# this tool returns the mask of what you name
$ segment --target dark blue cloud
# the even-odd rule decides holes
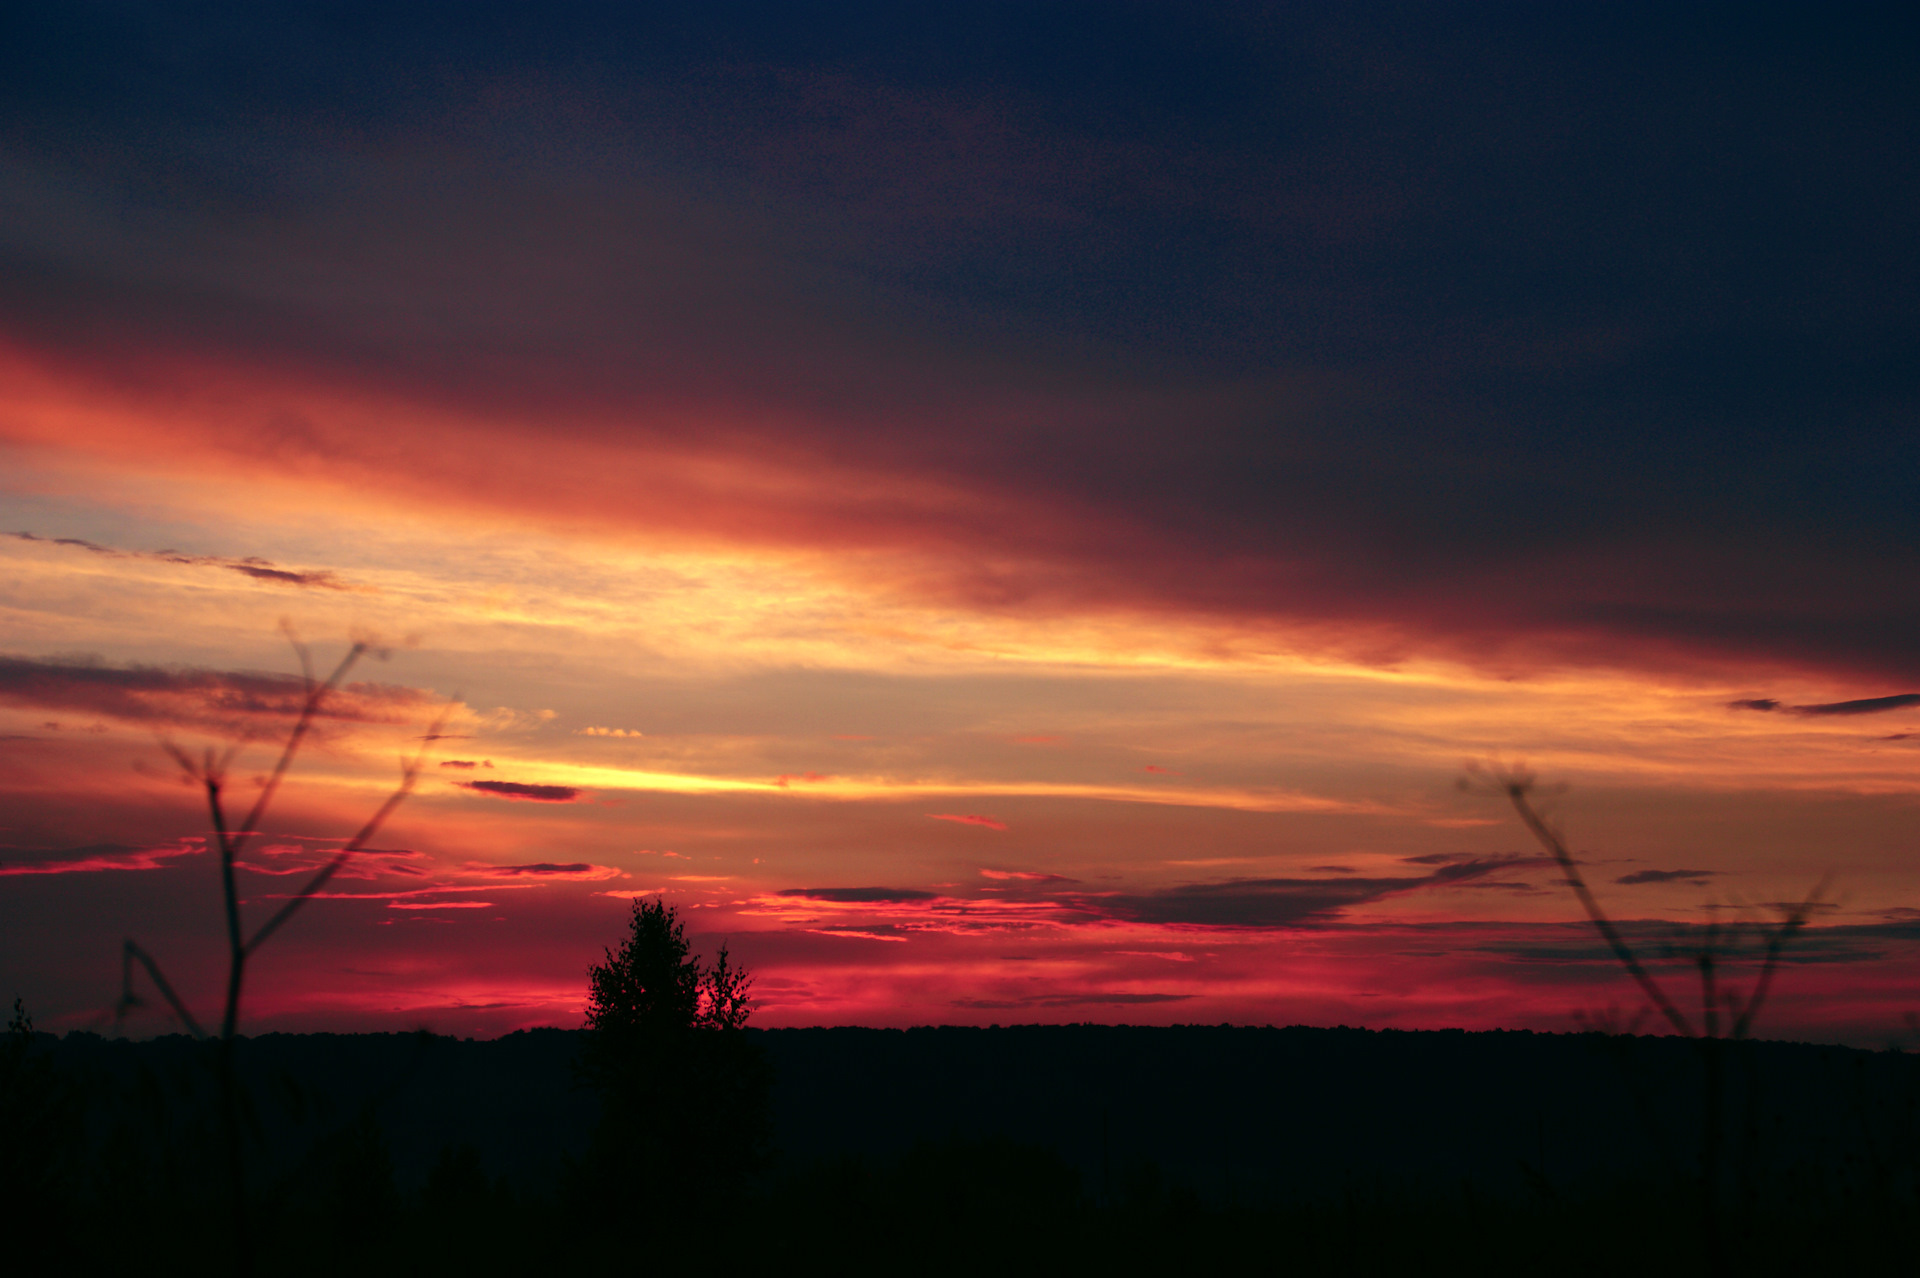
[[[1380,877],[1350,875],[1313,879],[1243,879],[1183,885],[1141,894],[1088,894],[1074,898],[1072,905],[1093,915],[1150,923],[1262,928],[1317,925],[1337,917],[1343,910],[1419,890],[1447,886],[1493,886],[1524,889],[1525,885],[1491,878],[1498,873],[1548,864],[1543,858],[1452,859],[1425,875]]]
[[[1764,698],[1737,700],[1729,703],[1730,708],[1770,712],[1783,709],[1794,714],[1810,716],[1850,716],[1881,713],[1920,705],[1920,694],[1905,693],[1827,703],[1785,706],[1776,699]]]
[[[566,803],[578,801],[584,793],[576,787],[558,785],[483,780],[455,783],[458,787],[494,796],[519,801]]]
[[[1920,659],[1920,604],[1900,585],[1920,570],[1920,269],[1916,26],[1896,9],[1823,13],[1665,6],[719,5],[688,12],[621,5],[13,5],[0,20],[0,336],[74,359],[160,341],[538,414],[558,442],[569,406],[624,406],[649,393],[747,406],[712,421],[768,421],[791,456],[849,458],[1062,513],[1062,526],[941,526],[927,536],[996,568],[956,572],[938,588],[998,607],[1112,603],[1374,627],[1382,657],[1423,645],[1491,663],[1763,659],[1891,675]],[[327,426],[279,419],[276,448],[326,454]],[[889,545],[899,530],[876,524],[839,534]]]
[[[263,717],[292,718],[298,714],[308,695],[304,681],[296,677],[175,667],[134,666],[116,667],[82,660],[48,660],[0,655],[0,702],[93,714],[151,724],[230,725]],[[321,719],[367,722],[402,722],[432,705],[434,698],[423,690],[378,683],[353,683],[339,690],[318,712]]]
[[[1673,870],[1647,870],[1635,872],[1616,878],[1615,882],[1622,885],[1661,884],[1677,882],[1699,885],[1719,872],[1704,870],[1677,869]]]
[[[1878,713],[1920,705],[1920,694],[1909,693],[1793,707],[1797,713],[1820,716],[1847,716]]]

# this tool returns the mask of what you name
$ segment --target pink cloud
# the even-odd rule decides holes
[[[204,851],[204,838],[187,837],[170,844],[141,847],[105,844],[53,851],[15,848],[0,849],[0,876],[53,874],[124,870],[147,870],[163,868],[168,861]]]
[[[494,903],[483,901],[426,902],[396,901],[388,901],[387,908],[399,910],[431,910],[492,908]]]
[[[934,813],[928,815],[933,819],[978,826],[1003,831],[1009,828],[1006,824],[994,818],[982,815],[966,814]]]
[[[594,881],[620,877],[622,872],[615,867],[580,862],[576,863],[540,863],[509,865],[492,865],[481,863],[469,863],[467,870],[486,876],[503,878],[528,877],[582,881]]]

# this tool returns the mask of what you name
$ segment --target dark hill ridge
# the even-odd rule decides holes
[[[1054,1149],[1081,1171],[1084,1187],[1104,1199],[1147,1162],[1212,1199],[1317,1198],[1361,1185],[1421,1192],[1470,1184],[1477,1191],[1575,1190],[1623,1175],[1688,1176],[1698,1164],[1703,1069],[1699,1046],[1681,1039],[1516,1032],[1073,1025],[895,1030],[832,1028],[749,1031],[774,1062],[776,1145],[786,1167],[849,1155],[881,1160],[927,1140],[1004,1138]],[[484,1042],[417,1035],[265,1035],[245,1040],[240,1054],[269,1150],[296,1151],[327,1130],[370,1112],[385,1133],[400,1187],[419,1186],[444,1146],[475,1145],[487,1169],[532,1192],[551,1188],[564,1158],[583,1148],[596,1106],[572,1081],[578,1031],[532,1030]],[[1910,1176],[1920,1107],[1920,1058],[1789,1043],[1726,1044],[1728,1159],[1743,1175]],[[179,1036],[134,1044],[73,1033],[54,1048],[61,1065],[96,1079],[157,1080],[159,1088],[112,1088],[120,1095],[165,1095],[174,1114],[190,1114],[209,1086],[194,1043]]]

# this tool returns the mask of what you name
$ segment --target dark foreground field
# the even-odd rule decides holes
[[[482,1043],[419,1035],[265,1035],[240,1044],[258,1270],[516,1273],[587,1264],[619,1270],[938,1272],[998,1268],[1161,1273],[1230,1267],[1282,1273],[1822,1273],[1911,1268],[1920,1246],[1915,1194],[1920,1144],[1920,1059],[1783,1043],[1726,1044],[1717,1133],[1708,1123],[1701,1047],[1669,1038],[1289,1028],[1060,1026],[989,1029],[747,1031],[774,1067],[772,1152],[752,1175],[676,1192],[670,1202],[608,1202],[581,1178],[598,1105],[573,1079],[578,1035],[547,1029]],[[7,1077],[4,1154],[9,1253],[76,1269],[224,1263],[231,1243],[219,1168],[210,1049],[182,1037],[139,1043],[42,1035]]]

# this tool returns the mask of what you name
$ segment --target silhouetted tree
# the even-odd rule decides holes
[[[724,944],[709,968],[693,955],[673,907],[658,899],[633,902],[629,933],[617,950],[606,950],[606,962],[590,967],[586,1041],[580,1063],[581,1079],[600,1093],[603,1114],[581,1172],[578,1196],[588,1200],[597,1218],[617,1228],[669,1217],[689,1223],[710,1216],[719,1224],[731,1215],[739,1193],[760,1164],[768,1138],[771,1073],[761,1050],[741,1032],[749,1015],[750,975],[733,963]]]
[[[639,1034],[671,1032],[693,1028],[700,1020],[701,967],[684,937],[684,928],[672,908],[659,899],[632,902],[631,931],[617,951],[606,951],[607,963],[590,967],[587,1024],[594,1044],[602,1050]]]

